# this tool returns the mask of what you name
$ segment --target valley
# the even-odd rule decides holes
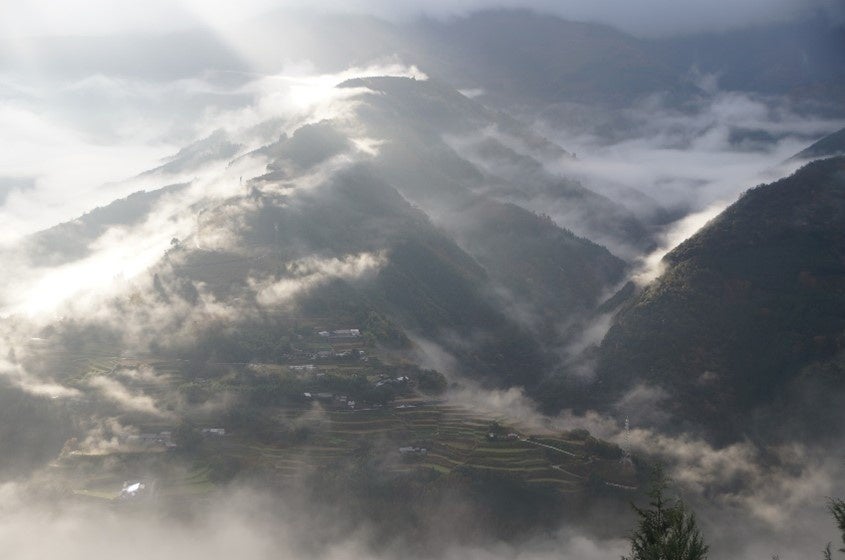
[[[833,536],[843,520],[845,360],[845,65],[844,15],[829,2],[758,10],[747,2],[699,7],[521,3],[330,7],[278,6],[271,0],[137,5],[133,10],[44,10],[39,0],[29,12],[10,5],[17,27],[0,32],[0,448],[0,536],[5,558],[221,558],[573,560],[681,560],[834,557]]]

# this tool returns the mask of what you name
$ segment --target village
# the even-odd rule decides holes
[[[403,363],[390,363],[364,344],[358,328],[314,329],[312,336],[277,363],[213,363],[187,376],[184,362],[157,358],[123,357],[103,363],[85,374],[109,376],[123,368],[154,369],[167,384],[133,386],[152,395],[182,395],[199,406],[176,423],[146,420],[133,414],[124,419],[141,428],[120,436],[107,455],[88,451],[77,442],[69,442],[55,468],[76,473],[78,483],[72,492],[82,498],[114,500],[121,503],[140,503],[150,499],[193,499],[238,476],[271,476],[284,485],[325,469],[342,469],[363,446],[380,456],[381,467],[396,473],[430,472],[442,477],[454,472],[477,472],[541,486],[562,495],[596,492],[627,492],[638,489],[641,471],[631,462],[629,450],[592,438],[587,432],[539,433],[507,423],[504,419],[485,417],[445,398],[446,381],[439,373]],[[229,411],[212,412],[201,404],[222,394],[239,394],[237,405]],[[187,468],[173,466],[187,462]]]

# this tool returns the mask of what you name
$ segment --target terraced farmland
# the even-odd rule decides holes
[[[619,448],[579,433],[518,434],[501,418],[486,417],[458,404],[415,396],[401,397],[386,405],[348,405],[347,398],[335,395],[316,399],[296,398],[252,409],[263,421],[249,420],[239,426],[226,424],[218,412],[193,412],[188,420],[199,439],[199,427],[211,425],[226,427],[226,437],[202,437],[190,453],[177,447],[175,454],[192,475],[169,473],[161,479],[161,491],[170,495],[191,497],[211,491],[215,485],[241,473],[258,473],[292,485],[311,474],[345,468],[364,457],[376,463],[380,474],[425,473],[429,476],[448,476],[454,473],[462,476],[506,479],[569,495],[606,483],[608,488],[636,487],[636,472],[612,456]],[[101,378],[118,380],[126,389],[177,411],[180,386],[185,383],[184,364],[178,360],[138,359],[88,355],[69,361],[81,386]],[[178,426],[173,415],[153,416],[123,412],[121,419],[145,432],[175,431]],[[377,366],[335,364],[319,367],[335,376],[357,376],[371,384],[384,377]],[[296,382],[320,379],[317,372],[289,372],[287,366],[263,365],[250,368],[260,380],[283,376]],[[92,484],[82,481],[78,487],[83,495],[104,495],[114,491],[114,484]],[[202,390],[213,390],[210,380],[199,378]],[[172,453],[160,453],[165,464]]]
[[[364,446],[375,447],[383,457],[382,466],[389,471],[429,470],[446,475],[459,468],[463,472],[481,472],[514,478],[530,484],[543,485],[563,493],[571,493],[583,490],[591,472],[598,468],[612,481],[631,482],[633,473],[626,473],[618,461],[606,461],[589,455],[582,441],[567,438],[565,434],[555,438],[546,437],[531,441],[523,437],[489,437],[493,419],[476,416],[468,409],[440,402],[406,401],[388,408],[364,410],[325,410],[307,441],[296,445],[279,445],[255,443],[227,444],[228,450],[250,465],[274,472],[283,477],[296,477],[349,460]],[[294,417],[305,412],[287,410],[287,414]]]

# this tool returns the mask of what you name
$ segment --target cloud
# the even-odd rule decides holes
[[[158,98],[179,97],[160,116],[180,113],[182,107],[204,106],[195,123],[181,125],[181,137],[204,138],[216,131],[229,141],[237,142],[241,149],[234,159],[214,157],[183,170],[171,171],[167,168],[129,178],[135,171],[158,166],[163,150],[177,151],[166,142],[167,126],[155,119],[139,140],[131,134],[112,136],[121,123],[111,123],[108,129],[88,134],[52,116],[36,114],[35,109],[22,112],[22,125],[0,128],[0,140],[6,135],[14,149],[0,154],[0,164],[7,158],[7,172],[31,178],[24,189],[17,178],[0,203],[0,251],[9,270],[0,284],[0,314],[50,315],[70,300],[77,308],[93,306],[93,302],[126,291],[127,282],[161,259],[173,238],[188,239],[201,229],[201,233],[194,241],[206,249],[229,249],[233,233],[205,222],[201,228],[202,209],[213,207],[216,202],[244,192],[244,182],[266,173],[267,157],[250,152],[304,125],[329,118],[342,120],[350,115],[358,92],[353,88],[339,89],[334,86],[350,77],[373,74],[394,74],[426,78],[415,68],[395,65],[355,68],[335,74],[308,74],[302,69],[283,75],[265,76],[223,87],[198,80],[185,80],[163,86],[135,81],[95,79],[73,87],[89,90],[116,88],[133,93],[120,107],[127,113],[135,105],[145,106]],[[56,266],[34,266],[21,250],[21,238],[33,232],[79,216],[83,212],[133,192],[186,182],[189,188],[161,197],[139,223],[114,225],[92,238],[79,240],[88,252],[83,256]],[[354,153],[345,154],[296,179],[295,187],[302,190],[321,181],[356,158],[372,156],[378,149],[378,140],[358,137]],[[235,105],[220,103],[205,104],[203,96],[207,90],[238,101]],[[113,151],[124,150],[132,165]],[[236,214],[244,210],[233,206],[225,210]],[[140,141],[145,149],[135,150]],[[237,219],[226,222],[234,226]],[[0,109],[0,125],[4,114]]]
[[[210,558],[236,549],[255,558],[287,556],[337,560],[367,557],[386,560],[407,556],[401,535],[392,546],[374,548],[367,519],[341,520],[326,512],[324,504],[293,495],[231,486],[209,496],[202,509],[174,518],[163,514],[158,505],[129,511],[124,508],[102,508],[56,498],[44,500],[15,485],[0,486],[0,510],[5,520],[0,533],[8,558],[41,558],[60,545],[63,557],[94,559],[147,542],[144,552]],[[824,496],[837,493],[836,481],[842,478],[842,466],[836,457],[841,445],[818,449],[796,444],[760,448],[746,441],[719,448],[689,434],[671,436],[639,427],[635,418],[628,438],[636,458],[664,461],[679,490],[698,515],[708,541],[714,545],[714,555],[743,559],[757,558],[762,551],[800,558],[826,541],[830,522],[823,510]],[[625,436],[619,427],[627,408],[656,408],[668,396],[658,388],[640,387],[617,404],[618,419],[594,412],[578,415],[567,411],[552,417],[541,414],[521,389],[488,391],[468,382],[446,394],[449,404],[469,407],[480,417],[492,417],[523,430],[540,434],[585,427],[594,435],[623,443]],[[593,559],[622,555],[628,547],[620,532],[617,538],[599,538],[588,531],[565,526],[553,532],[514,543],[492,539],[465,545],[443,543],[435,557],[446,559],[459,558],[544,560],[554,558]],[[156,384],[165,382],[153,369],[116,368],[111,376],[91,378],[88,386],[125,410],[154,414],[162,408],[142,392],[130,389],[133,383]],[[79,427],[83,435],[66,445],[65,454],[110,455],[136,430],[108,417],[96,418]],[[55,474],[35,473],[31,487],[42,489],[69,484],[63,480],[43,479]],[[326,414],[316,407],[293,421],[292,425],[321,423]],[[335,262],[302,264],[302,270],[346,270],[341,258]],[[48,469],[46,473],[62,473],[62,469]],[[32,541],[36,530],[43,538]],[[201,536],[215,534],[212,540]]]
[[[279,279],[267,278],[260,280],[251,279],[250,285],[256,294],[256,299],[259,304],[267,306],[277,305],[288,302],[297,295],[320,284],[336,278],[352,280],[375,271],[387,262],[387,256],[382,253],[360,253],[339,258],[327,258],[309,257],[291,262],[286,266],[288,276]]]
[[[550,434],[577,429],[586,429],[596,437],[631,447],[634,454],[648,463],[660,462],[665,465],[681,493],[704,512],[721,531],[728,527],[718,519],[720,515],[733,516],[759,531],[781,535],[789,532],[789,525],[801,511],[815,511],[824,504],[825,496],[837,493],[836,482],[844,473],[843,466],[837,457],[845,447],[845,440],[818,446],[809,446],[797,441],[763,446],[747,440],[718,448],[692,433],[670,434],[640,425],[670,425],[673,419],[661,406],[672,396],[660,387],[640,385],[634,388],[617,401],[607,405],[614,414],[591,410],[578,414],[566,409],[553,416],[540,413],[536,404],[521,388],[486,389],[472,381],[458,379],[445,395],[450,404],[469,408],[479,415],[494,418],[517,429],[529,432]],[[623,422],[630,416],[630,430],[626,433]],[[745,546],[757,541],[749,538]]]
[[[188,508],[189,516],[163,515],[155,509],[101,507],[79,503],[34,500],[21,485],[7,484],[0,487],[0,511],[5,519],[0,531],[6,559],[21,560],[59,556],[68,560],[104,560],[118,554],[122,559],[133,560],[153,556],[191,560],[215,560],[241,556],[255,560],[278,558],[312,558],[316,560],[354,560],[360,558],[387,560],[414,557],[406,545],[379,548],[370,545],[365,523],[352,523],[354,530],[336,531],[334,517],[294,496],[279,496],[254,488],[229,489],[210,496],[203,508]],[[601,540],[563,528],[547,537],[531,539],[518,545],[495,541],[474,546],[447,546],[441,558],[446,559],[492,560],[508,558],[519,560],[597,560],[617,556],[624,552],[625,544],[621,539]],[[274,498],[283,498],[288,511],[273,503]]]
[[[0,532],[7,557],[16,560],[60,556],[69,560],[86,559],[95,560],[113,557],[116,552],[124,559],[148,558],[151,554],[164,557],[220,559],[242,554],[255,559],[278,557],[273,550],[291,536],[282,534],[287,528],[279,527],[276,532],[269,529],[267,521],[261,522],[260,507],[250,508],[245,505],[246,495],[234,496],[229,504],[218,500],[195,524],[178,522],[146,513],[127,516],[110,509],[64,503],[52,507],[46,504],[32,504],[25,493],[6,487],[3,506],[5,522]],[[264,501],[254,495],[258,504]]]
[[[586,124],[580,123],[575,106],[571,115],[565,110],[536,125],[544,134],[577,155],[577,159],[563,158],[556,164],[548,164],[553,171],[582,180],[587,187],[617,199],[631,193],[645,194],[666,208],[681,208],[699,211],[716,202],[733,200],[742,192],[764,180],[778,178],[791,170],[782,163],[814,140],[845,126],[842,120],[811,117],[801,114],[788,99],[775,97],[763,98],[752,94],[716,90],[685,109],[674,108],[660,96],[653,96],[633,107],[591,115]]]
[[[135,80],[97,75],[75,81],[26,79],[29,88],[14,87],[15,93],[5,99],[0,114],[0,138],[7,147],[0,156],[4,174],[25,178],[30,188],[10,190],[0,206],[0,217],[5,225],[0,232],[0,245],[11,245],[27,234],[76,217],[87,211],[138,190],[163,186],[166,179],[176,182],[193,179],[192,175],[184,176],[131,178],[158,165],[181,146],[194,140],[206,129],[201,126],[205,112],[231,104],[236,100],[239,105],[248,102],[242,96],[199,80],[182,80],[164,85]],[[0,87],[17,84],[15,77],[0,76]]]
[[[588,107],[578,103],[562,103],[548,108],[534,123],[533,131],[566,150],[557,152],[519,140],[491,127],[468,135],[446,137],[448,145],[487,174],[482,193],[500,197],[535,212],[550,216],[557,224],[606,247],[617,256],[634,264],[633,277],[642,285],[658,275],[661,258],[749,188],[788,175],[801,164],[786,160],[815,140],[845,125],[842,119],[809,116],[789,98],[719,90],[717,77],[692,74],[690,79],[707,88],[706,94],[688,99],[682,108],[662,95],[654,95],[629,107],[618,109]],[[558,183],[575,192],[582,187],[604,197],[561,197]],[[520,186],[519,191],[507,191],[499,182]],[[642,250],[655,246],[648,255]]]
[[[613,324],[613,313],[603,313],[591,318],[585,323],[579,325],[580,329],[578,333],[573,336],[564,351],[567,355],[575,357],[581,354],[586,350],[596,347],[600,344],[607,332]]]
[[[122,425],[116,418],[92,418],[93,427],[89,428],[82,438],[71,438],[65,445],[61,455],[73,454],[92,455],[108,455],[119,451],[125,443],[128,437],[139,434],[137,429],[131,426]]]
[[[219,324],[232,323],[250,318],[254,309],[241,300],[234,297],[225,301],[218,299],[201,283],[188,282],[177,286],[164,286],[168,299],[162,299],[148,288],[153,282],[146,276],[143,280],[144,289],[137,291],[130,289],[125,296],[110,305],[100,306],[99,311],[91,314],[88,318],[108,327],[111,331],[120,334],[123,343],[130,352],[146,352],[154,344],[166,349],[178,348],[195,342],[203,328]],[[194,298],[179,292],[193,292]],[[86,320],[85,315],[80,313],[79,318]]]
[[[736,443],[726,447],[717,448],[689,434],[671,436],[634,427],[629,436],[634,455],[664,462],[679,492],[696,513],[715,556],[747,559],[779,555],[783,558],[807,557],[830,539],[832,523],[824,508],[826,496],[838,493],[837,482],[843,476],[842,463],[834,457],[843,447],[843,441],[823,448],[805,446],[797,443],[761,448],[749,442]]]
[[[171,150],[169,146],[151,145],[144,141],[130,140],[118,145],[100,143],[86,138],[77,131],[45,116],[36,108],[25,108],[7,100],[0,107],[0,140],[6,148],[0,154],[0,164],[5,174],[20,177],[28,183],[29,188],[6,191],[0,212],[3,227],[0,231],[0,244],[7,244],[26,234],[88,210],[101,202],[122,196],[119,186],[97,188],[141,171]]]
[[[481,416],[496,418],[519,430],[547,433],[559,432],[581,428],[586,429],[598,437],[609,438],[619,433],[619,422],[615,419],[603,416],[593,411],[588,411],[583,414],[575,414],[570,410],[565,410],[555,416],[549,416],[539,412],[536,402],[526,395],[525,390],[519,387],[512,387],[505,389],[486,389],[471,380],[461,379],[446,393],[446,398],[452,404],[468,408]]]
[[[669,414],[665,412],[663,404],[669,399],[671,399],[671,395],[659,387],[644,385],[638,385],[621,397],[612,407],[618,412],[619,417],[625,417],[636,423],[663,426],[668,425],[670,418]]]
[[[692,213],[674,222],[664,229],[658,236],[658,247],[650,253],[639,258],[631,274],[631,279],[640,286],[644,286],[656,280],[665,271],[665,264],[663,258],[673,249],[694,235],[710,221],[719,215],[728,205],[724,203],[715,203],[701,211]]]
[[[459,376],[460,368],[459,362],[457,358],[448,352],[440,345],[412,332],[407,334],[413,343],[414,361],[424,368],[433,369],[442,373],[450,379]]]
[[[609,237],[596,238],[617,255],[633,263],[632,278],[641,285],[650,282],[660,274],[662,257],[753,186],[773,181],[794,171],[801,164],[785,161],[816,139],[845,126],[844,120],[804,116],[789,99],[718,90],[716,79],[699,76],[695,80],[708,82],[709,93],[683,109],[675,107],[661,96],[653,96],[633,106],[616,111],[591,112],[579,105],[552,111],[535,125],[543,134],[576,155],[575,160],[567,156],[557,159],[539,158],[550,173],[578,181],[586,187],[623,205],[651,227],[657,247],[649,254],[633,251],[629,245]],[[531,209],[547,213],[560,224],[571,221],[572,208],[546,197],[538,197],[525,204]],[[589,111],[586,120],[580,109]]]
[[[664,464],[673,480],[673,487],[695,511],[702,526],[706,541],[712,545],[714,557],[749,559],[780,553],[781,557],[806,557],[809,551],[816,551],[831,537],[832,523],[824,509],[825,496],[840,494],[837,483],[845,473],[839,457],[845,447],[845,440],[818,448],[795,443],[761,447],[747,441],[718,448],[690,433],[671,435],[637,426],[637,421],[672,421],[658,410],[660,402],[672,396],[657,387],[638,387],[613,406],[619,414],[613,417],[593,411],[577,415],[567,410],[553,417],[539,413],[534,402],[519,389],[487,390],[468,382],[446,394],[450,403],[467,407],[521,430],[537,433],[557,433],[578,428],[586,429],[595,436],[623,445],[629,443],[636,460]],[[632,415],[631,431],[626,435],[622,428],[624,416]]]
[[[87,385],[96,390],[102,397],[111,401],[120,406],[123,411],[138,412],[161,418],[173,418],[172,413],[162,410],[155,399],[139,390],[131,390],[119,380],[102,375],[98,375],[87,380]]]
[[[143,187],[152,188],[177,181],[191,184],[184,192],[163,198],[138,224],[108,227],[87,243],[87,256],[58,266],[35,267],[12,252],[2,290],[3,306],[102,322],[121,334],[129,348],[141,350],[167,333],[165,344],[178,344],[197,335],[197,326],[243,319],[256,310],[243,300],[220,300],[202,283],[190,283],[197,299],[186,298],[164,280],[165,303],[150,292],[149,267],[160,262],[174,236],[207,249],[232,250],[234,231],[198,222],[196,204],[242,194],[241,176],[248,180],[264,172],[267,160],[244,153],[306,123],[349,116],[356,92],[336,90],[334,84],[361,73],[419,74],[415,69],[394,66],[315,76],[307,67],[280,76],[240,77],[231,83],[206,77],[161,84],[97,75],[69,83],[46,82],[33,88],[2,77],[7,101],[0,110],[0,142],[13,147],[0,156],[0,167],[15,179],[0,200],[0,240],[11,246],[24,235]],[[565,147],[578,149],[579,161],[560,161],[556,173],[581,177],[586,185],[610,194],[637,189],[665,206],[694,211],[691,216],[666,228],[660,250],[645,261],[651,264],[737,194],[764,176],[771,165],[799,150],[805,138],[842,125],[798,116],[783,105],[741,94],[719,92],[710,79],[711,97],[693,112],[674,111],[655,98],[625,114],[637,133],[608,139],[590,130],[578,135],[557,129],[553,134]],[[192,524],[153,514],[133,516],[70,504],[16,502],[5,487],[0,488],[0,509],[11,512],[0,529],[5,554],[13,558],[79,558],[161,556],[216,558],[235,554],[252,558],[305,555],[297,536],[321,534],[322,525],[298,525],[292,518],[304,513],[292,506],[287,517],[267,514],[266,501],[247,491],[216,497]],[[743,511],[764,525],[754,544],[813,506],[820,493],[831,492],[838,470],[816,450],[793,446],[763,451],[747,443],[717,449],[688,434],[672,437],[634,427],[630,437],[636,450],[670,462],[678,483],[702,500],[712,528],[732,529],[717,519],[720,511]],[[450,401],[528,429],[551,432],[586,426],[595,435],[621,441],[620,417],[629,412],[653,407],[667,397],[659,388],[638,387],[617,404],[618,419],[595,412],[544,417],[520,388],[488,392],[466,382],[447,396]],[[43,2],[22,7],[24,17],[16,20],[26,34],[40,28],[32,19],[50,10],[41,31],[103,32],[150,29],[167,12],[170,27],[222,21],[230,8],[211,2],[204,11],[191,1],[174,10],[158,1],[120,13],[115,3],[88,2],[77,20],[67,15],[74,4],[53,5]],[[789,17],[797,3],[781,0],[758,13],[742,14],[754,1],[704,7],[650,0],[645,6],[568,4],[503,2],[499,5],[538,7],[588,19],[625,18],[633,28],[657,30],[648,9],[664,9],[663,29],[682,29],[687,25],[715,27]],[[292,261],[281,275],[253,278],[249,285],[259,305],[279,305],[332,278],[355,279],[376,272],[389,258],[385,253],[369,252],[333,257],[311,257]],[[497,542],[446,550],[446,558],[592,559],[618,556],[626,548],[621,540],[604,541],[566,530],[520,547]],[[157,399],[134,384],[162,382],[152,370],[117,370],[114,375],[89,377],[86,389],[122,412],[138,412],[161,418],[174,418]],[[135,173],[153,167],[185,141],[201,138],[219,129],[240,146],[236,161],[210,161],[181,173],[161,172],[125,181]],[[421,11],[445,17],[480,7],[480,2],[418,4],[357,2],[346,8],[399,17]],[[41,396],[78,396],[80,392],[34,375],[11,359],[0,363],[0,373],[22,390]],[[109,453],[132,428],[108,419],[96,419],[77,446],[89,453]],[[332,538],[312,557],[329,560],[380,556],[355,535]],[[732,128],[760,130],[775,138],[768,146],[734,141]],[[427,344],[417,343],[433,364],[449,372],[458,366],[449,355]],[[583,350],[601,337],[610,319],[605,315],[588,329],[574,351]],[[295,179],[298,190],[320,183],[342,160]],[[271,6],[249,0],[236,6],[246,15]],[[225,221],[235,226],[247,207],[232,206]],[[360,152],[374,154],[379,140],[360,139]],[[534,200],[541,212],[564,211]],[[322,415],[315,411],[301,421],[316,422]]]
[[[125,280],[137,276],[162,258],[169,247],[172,238],[189,232],[193,221],[183,216],[168,216],[151,214],[150,219],[140,227],[113,227],[91,244],[92,254],[80,260],[50,268],[21,266],[2,288],[6,306],[2,311],[6,313],[25,313],[29,315],[50,314],[63,304],[74,298],[70,305],[81,307],[82,301],[96,300],[100,301],[125,289]]]
[[[54,399],[74,397],[82,395],[78,390],[63,385],[53,380],[47,379],[43,379],[31,373],[24,367],[18,363],[13,363],[6,359],[0,358],[0,376],[8,380],[11,384],[24,392],[34,396]]]
[[[3,178],[0,182],[0,247],[17,242],[22,236],[78,216],[91,209],[140,190],[220,175],[210,161],[205,167],[180,174],[165,173],[137,176],[155,167],[180,148],[222,129],[230,140],[242,145],[241,154],[251,151],[307,123],[349,115],[356,89],[335,87],[338,83],[361,75],[380,74],[425,77],[419,70],[396,63],[352,68],[333,74],[319,74],[307,65],[283,68],[279,75],[238,75],[235,80],[223,81],[211,75],[162,82],[98,74],[74,80],[46,77],[37,79],[0,74],[0,88],[5,102],[0,107],[0,140],[6,148],[0,154]]]

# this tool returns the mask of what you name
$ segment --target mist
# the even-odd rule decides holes
[[[808,144],[841,128],[845,121],[804,114],[787,98],[764,98],[749,93],[719,90],[718,76],[697,77],[698,83],[706,83],[707,93],[689,108],[677,109],[658,96],[643,100],[639,105],[592,120],[588,128],[578,125],[564,112],[548,122],[539,122],[545,132],[578,156],[576,160],[558,163],[556,170],[582,177],[595,189],[610,196],[634,198],[634,194],[646,195],[670,210],[699,211],[717,202],[731,202],[746,189],[790,173],[798,164],[786,164],[787,160]]]
[[[491,91],[491,83],[445,83],[450,68],[430,45],[451,23],[497,7],[608,25],[647,40],[823,19],[836,26],[844,15],[835,1],[606,3],[533,1],[401,3],[363,0],[343,6],[266,0],[130,4],[81,0],[9,5],[0,28],[0,260],[0,424],[0,541],[8,558],[183,558],[448,559],[588,560],[624,556],[636,517],[629,504],[645,505],[650,468],[664,464],[677,494],[694,510],[714,558],[805,558],[837,538],[824,500],[842,494],[844,442],[839,434],[821,441],[742,439],[717,444],[671,413],[673,395],[658,384],[637,384],[614,396],[595,384],[594,365],[618,312],[664,273],[664,256],[711,221],[750,188],[791,174],[804,163],[789,159],[815,141],[845,126],[840,114],[790,93],[732,90],[691,64],[670,91],[658,90],[615,105]],[[350,52],[335,52],[346,38],[311,46],[305,38],[322,25],[362,38]],[[469,49],[462,64],[486,64]],[[293,31],[273,43],[273,26]]]
[[[674,420],[662,407],[661,402],[670,397],[665,391],[640,386],[615,404],[616,414],[612,416],[594,411],[576,413],[568,409],[555,416],[540,414],[535,403],[520,390],[490,391],[464,382],[449,395],[454,403],[469,404],[521,430],[554,433],[564,430],[585,429],[593,434],[630,447],[638,459],[664,465],[669,471],[676,489],[685,500],[694,505],[712,547],[714,556],[747,559],[776,554],[783,558],[800,558],[819,548],[818,543],[833,537],[833,532],[825,502],[827,496],[838,493],[842,472],[843,441],[838,440],[831,445],[818,446],[795,444],[772,448],[760,447],[748,441],[723,447],[714,446],[690,432],[669,436],[658,429],[639,427],[640,422],[650,425],[671,425]],[[632,420],[630,432],[623,430],[626,417]],[[797,524],[801,524],[800,537],[791,534]]]

